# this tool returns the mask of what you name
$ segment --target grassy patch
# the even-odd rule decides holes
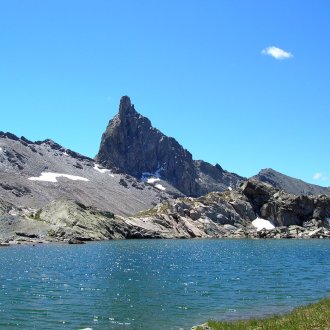
[[[48,232],[48,236],[51,237],[56,237],[56,232],[52,229],[51,228]]]
[[[134,215],[136,217],[146,217],[153,216],[157,215],[158,211],[157,208],[152,208],[150,209],[146,209],[148,210],[141,211]]]
[[[34,219],[36,220],[40,220],[40,214],[41,216],[42,209],[41,209],[37,210],[37,212],[35,214]]]
[[[39,221],[41,220],[40,216],[41,216],[42,209],[38,209],[35,213],[28,214],[26,217],[31,219]]]
[[[285,329],[292,330],[317,330],[326,329],[330,330],[330,297],[323,299],[317,303],[297,308],[290,313],[285,315],[281,315],[263,319],[255,319],[227,322],[209,321],[206,326],[202,326],[195,328],[201,330],[205,329],[220,330],[242,330],[271,330],[281,330]]]
[[[165,203],[159,205],[147,210],[142,211],[134,215],[134,217],[150,217],[158,215],[164,213],[170,208],[170,204],[169,202],[165,202]]]

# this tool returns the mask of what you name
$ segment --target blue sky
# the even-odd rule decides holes
[[[117,113],[119,100],[122,95],[129,95],[138,111],[149,118],[155,127],[175,138],[198,159],[220,164],[225,169],[247,176],[255,175],[260,169],[270,167],[291,176],[325,186],[330,186],[329,126],[330,122],[330,4],[328,0],[319,1],[211,0],[204,1],[88,0],[0,0],[0,130],[22,135],[32,140],[52,139],[68,148],[93,157],[97,153],[101,136],[109,120]]]

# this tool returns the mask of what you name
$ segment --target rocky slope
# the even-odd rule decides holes
[[[269,168],[261,170],[256,176],[252,177],[263,182],[271,184],[274,188],[281,189],[289,193],[297,195],[317,195],[321,194],[330,195],[330,187],[324,187],[312,184],[307,183],[303,181],[283,174],[272,169]]]
[[[137,224],[145,230],[158,228],[159,235],[164,238],[173,237],[283,237],[291,238],[296,237],[308,238],[318,236],[330,237],[329,227],[330,215],[330,196],[295,196],[278,190],[267,184],[254,180],[248,180],[236,191],[214,192],[198,198],[183,198],[173,201],[164,203],[152,209],[145,211],[130,219],[133,223]],[[272,224],[275,229],[267,230],[257,230],[253,224],[256,219]]]
[[[176,189],[167,184],[165,191],[156,188],[154,184],[142,182],[127,174],[119,173],[113,169],[105,169],[98,165],[94,160],[64,148],[51,140],[47,140],[33,143],[24,138],[19,138],[12,134],[0,132],[0,199],[22,208],[40,208],[53,201],[61,199],[75,200],[83,204],[93,206],[103,210],[107,210],[120,215],[130,215],[157,204],[161,201],[181,194]]]
[[[291,195],[255,180],[248,180],[236,191],[214,192],[198,198],[187,197],[166,201],[149,210],[143,211],[131,217],[116,216],[112,213],[99,210],[74,201],[60,200],[51,203],[40,209],[20,209],[8,203],[0,202],[0,241],[7,243],[13,242],[65,241],[73,243],[95,240],[133,238],[201,238],[218,237],[243,238],[247,237],[256,238],[330,238],[330,197],[326,196],[312,197]],[[262,229],[270,225],[272,229]]]
[[[110,212],[100,211],[93,207],[87,207],[82,204],[73,201],[65,200],[57,200],[47,205],[41,209],[26,209],[18,208],[8,203],[1,202],[3,206],[11,211],[5,213],[0,211],[0,241],[17,243],[28,242],[64,241],[71,242],[80,242],[94,240],[99,240],[125,238],[127,235],[127,229],[120,219],[114,219],[114,214]]]
[[[120,101],[119,112],[110,122],[102,138],[98,155],[96,156],[96,160],[105,167],[115,167],[137,178],[152,176],[160,177],[175,187],[187,196],[199,196],[211,191],[224,191],[230,186],[234,188],[238,186],[244,179],[240,176],[223,170],[219,165],[215,166],[202,161],[194,161],[190,152],[184,149],[174,138],[168,137],[152,126],[150,120],[137,112],[128,97],[124,96]]]

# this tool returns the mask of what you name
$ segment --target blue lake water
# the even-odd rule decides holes
[[[330,294],[330,240],[125,240],[75,245],[54,244],[33,246],[20,246],[0,249],[0,329],[188,329],[209,319],[236,319],[288,311],[297,306],[315,301]]]

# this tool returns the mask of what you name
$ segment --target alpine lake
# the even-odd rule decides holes
[[[323,297],[330,295],[330,240],[305,240],[195,239],[189,240],[130,240],[93,242],[83,245],[51,244],[41,244],[34,246],[14,246],[0,249],[0,329],[172,329],[189,329],[210,319],[225,320],[264,316],[287,312],[298,306],[314,302]]]

